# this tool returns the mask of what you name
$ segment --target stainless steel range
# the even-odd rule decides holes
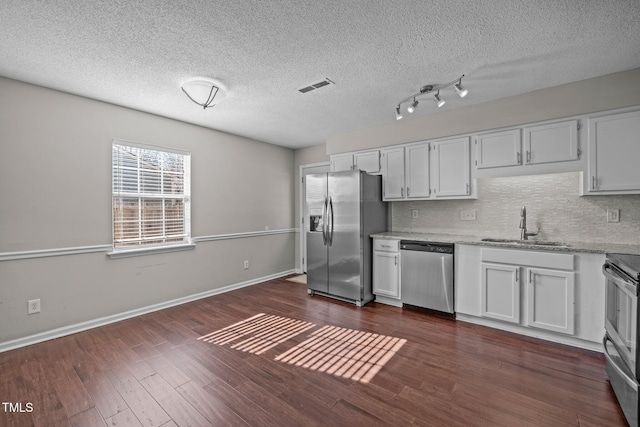
[[[629,424],[638,427],[639,409],[638,387],[640,376],[638,346],[638,292],[640,280],[640,256],[620,254],[607,254],[606,262],[603,266],[603,271],[606,281],[606,307],[605,326],[606,332],[603,342],[607,373],[613,389]]]

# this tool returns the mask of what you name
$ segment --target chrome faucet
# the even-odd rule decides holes
[[[529,235],[530,236],[535,236],[539,233],[539,229],[537,232],[533,233],[527,232],[526,225],[526,207],[522,205],[521,212],[521,216],[520,225],[519,227],[521,231],[521,235],[520,239],[523,240],[528,240]]]

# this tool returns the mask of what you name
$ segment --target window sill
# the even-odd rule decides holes
[[[190,250],[195,249],[196,244],[192,243],[162,246],[141,248],[112,250],[106,254],[111,259],[116,259],[157,254]]]

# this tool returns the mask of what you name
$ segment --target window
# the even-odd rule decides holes
[[[149,146],[114,140],[112,146],[112,177],[113,241],[114,251],[182,245],[191,243],[190,234],[190,153],[171,149]]]

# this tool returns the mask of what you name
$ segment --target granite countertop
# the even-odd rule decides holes
[[[502,248],[512,248],[534,250],[540,250],[558,252],[571,252],[594,253],[600,254],[609,253],[619,253],[636,255],[640,255],[640,245],[607,243],[585,242],[576,242],[562,241],[560,246],[530,244],[517,242],[490,242],[482,241],[484,237],[464,235],[429,233],[399,232],[392,231],[372,234],[370,237],[375,238],[399,240],[411,240],[429,242],[436,242],[488,246]],[[535,238],[530,240],[535,243]]]

